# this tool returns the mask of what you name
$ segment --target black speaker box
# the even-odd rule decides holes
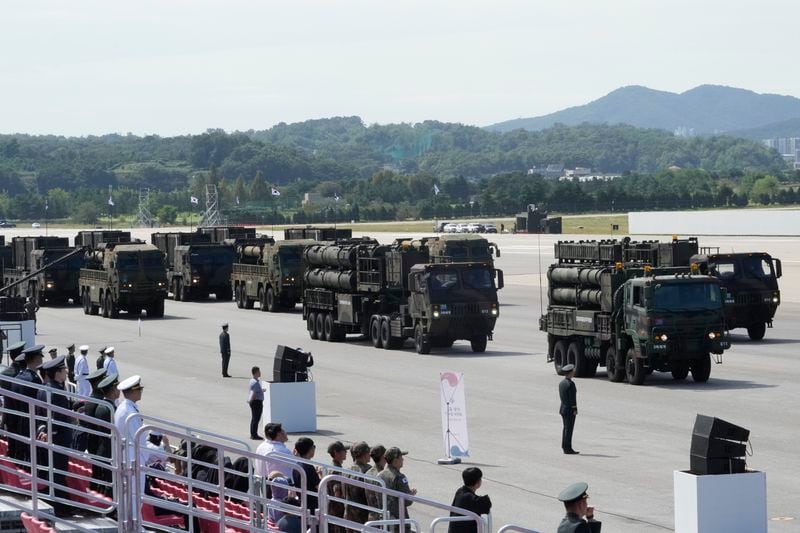
[[[707,416],[698,414],[694,425],[693,434],[699,435],[708,438],[718,438],[744,442],[749,441],[749,430],[717,418]]]
[[[711,458],[729,458],[742,457],[746,455],[746,444],[717,438],[710,438],[697,434],[693,434],[691,442],[691,454]]]
[[[308,355],[288,347],[278,344],[275,354],[273,372],[273,382],[287,382],[308,381],[307,366]]]
[[[746,464],[744,459],[724,458],[709,458],[692,454],[690,457],[690,469],[693,474],[700,475],[710,475],[725,474],[744,473]]]

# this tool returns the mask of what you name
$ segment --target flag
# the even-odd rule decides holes
[[[280,196],[281,194],[281,192],[277,189],[273,187],[272,186],[271,191],[272,196]]]
[[[237,197],[236,195],[235,200],[236,205],[240,205],[240,200],[238,195]]]
[[[337,192],[334,196],[335,202],[339,202],[340,198]]]
[[[190,196],[190,200],[191,204],[195,204],[195,205],[199,204],[199,200],[198,198],[194,196]]]
[[[111,195],[110,195],[108,199],[108,205],[113,207],[115,204]]]
[[[49,208],[48,204],[48,200],[46,198],[45,201],[44,208],[46,212]]]
[[[440,192],[440,190],[437,184],[434,184],[433,189],[435,194],[438,195]]]

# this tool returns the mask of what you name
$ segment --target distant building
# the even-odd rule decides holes
[[[304,194],[304,198],[302,201],[302,206],[311,205],[318,205],[324,203],[325,201],[323,197],[320,193],[312,192],[308,192]]]
[[[673,132],[675,136],[682,137],[692,137],[696,136],[695,128],[684,126],[680,126],[676,128]]]
[[[793,168],[797,169],[800,162],[800,137],[789,137],[785,138],[781,138],[765,139],[762,141],[764,145],[777,151],[787,163],[793,166]]]
[[[556,179],[561,177],[564,173],[564,166],[560,164],[549,164],[545,166],[534,166],[528,169],[527,174],[532,175],[538,174],[546,178]]]

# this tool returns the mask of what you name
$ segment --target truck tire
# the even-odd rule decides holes
[[[588,368],[589,362],[586,358],[584,348],[584,343],[579,340],[571,341],[567,350],[567,362],[575,365],[575,376],[580,377],[588,377]]]
[[[178,285],[178,281],[177,279],[173,279],[171,286],[172,298],[175,302],[179,300]]]
[[[180,287],[180,301],[189,301],[192,299],[191,286],[187,287],[186,284],[185,284],[181,282]]]
[[[263,288],[264,287],[260,287],[258,293],[258,299],[260,307],[260,311],[265,312],[268,310],[267,307],[266,294]]]
[[[88,315],[90,314],[91,306],[91,302],[90,300],[88,291],[83,291],[82,296],[82,302],[84,314]]]
[[[486,351],[487,343],[487,335],[477,335],[479,336],[471,337],[470,342],[471,348],[474,353],[482,353]]]
[[[237,285],[235,288],[235,294],[234,294],[236,302],[237,308],[241,309],[244,308],[244,300],[242,295],[243,289],[242,285]]]
[[[266,295],[266,306],[268,311],[273,313],[278,312],[280,307],[278,299],[275,294],[271,286],[267,288]]]
[[[372,315],[370,322],[370,338],[374,347],[378,348],[382,348],[381,333],[381,324],[380,317],[376,315]]]
[[[387,350],[392,349],[391,334],[391,330],[388,318],[386,317],[381,317],[380,324],[380,330],[381,344],[383,348]]]
[[[337,329],[332,315],[331,313],[326,313],[324,320],[324,330],[325,340],[329,342],[339,342]]]
[[[317,339],[316,324],[316,313],[310,312],[307,318],[307,329],[309,333],[311,339],[313,340]]]
[[[643,359],[636,357],[635,351],[633,347],[628,349],[626,360],[625,371],[628,382],[633,385],[641,385],[644,383],[647,373],[645,368]]]
[[[418,354],[429,354],[431,347],[430,342],[425,336],[423,332],[422,324],[418,323],[415,328],[414,333],[415,348]]]
[[[564,375],[562,368],[567,364],[567,352],[568,346],[566,340],[560,340],[555,343],[553,350],[553,361],[555,370],[558,375]]]
[[[747,327],[748,335],[750,339],[755,341],[762,340],[765,335],[766,329],[766,323],[761,322]]]
[[[108,318],[109,314],[108,313],[108,306],[107,293],[101,293],[99,301],[100,309],[100,313],[103,318]]]
[[[622,382],[625,378],[625,368],[624,363],[618,355],[615,347],[610,345],[606,352],[606,364],[607,378],[612,382]]]
[[[317,315],[315,323],[315,328],[318,340],[326,340],[324,329],[324,321],[325,313],[320,312]]]
[[[688,362],[684,361],[680,361],[673,363],[671,373],[674,380],[678,381],[686,379],[688,375],[690,366]]]
[[[242,285],[242,292],[243,304],[245,309],[253,309],[254,307],[255,300],[248,297],[247,294],[246,287]]]
[[[692,361],[691,368],[692,378],[694,382],[701,383],[707,382],[710,376],[711,368],[711,359],[709,354],[706,354]]]
[[[119,310],[113,298],[113,296],[110,292],[106,292],[106,306],[108,310],[108,318],[115,319],[119,318]]]

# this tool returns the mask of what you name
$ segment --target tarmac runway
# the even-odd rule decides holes
[[[701,238],[701,245],[746,251],[766,251],[783,260],[782,301],[774,325],[762,342],[750,342],[742,329],[734,331],[734,347],[725,354],[723,365],[714,365],[709,383],[673,382],[671,376],[654,373],[642,387],[607,382],[602,368],[594,379],[577,379],[579,411],[574,442],[581,455],[565,456],[560,451],[561,420],[558,411],[557,375],[545,361],[546,337],[537,329],[541,305],[539,263],[545,270],[552,260],[555,236],[501,235],[491,236],[503,252],[496,265],[504,270],[506,286],[500,294],[501,312],[493,340],[484,354],[473,354],[466,342],[422,356],[414,352],[410,341],[399,351],[377,350],[364,341],[329,343],[310,340],[299,311],[276,314],[237,309],[232,302],[167,302],[165,319],[142,319],[141,337],[134,317],[114,320],[85,316],[80,308],[41,308],[37,342],[62,348],[72,342],[91,345],[93,357],[101,345],[115,345],[122,377],[141,373],[145,387],[142,412],[246,439],[248,432],[247,386],[251,366],[259,365],[268,377],[277,343],[313,351],[316,363],[312,370],[317,386],[318,432],[310,436],[318,443],[317,461],[330,462],[324,451],[331,440],[363,441],[408,449],[404,471],[421,496],[449,503],[466,465],[479,466],[485,474],[481,492],[492,495],[494,528],[510,522],[547,532],[555,531],[564,510],[555,497],[569,483],[584,479],[605,531],[638,533],[673,529],[672,471],[688,469],[691,432],[696,413],[716,416],[750,429],[753,452],[747,466],[767,472],[769,518],[795,518],[770,521],[770,532],[800,531],[798,504],[800,461],[797,451],[800,423],[800,366],[797,362],[800,332],[800,238]],[[443,454],[439,396],[439,371],[464,372],[471,455],[462,465],[439,466],[435,460]],[[231,379],[222,379],[217,338],[221,322],[229,322],[232,347]],[[430,517],[410,507],[411,516],[429,521]],[[380,234],[378,239],[390,241],[395,236]]]

